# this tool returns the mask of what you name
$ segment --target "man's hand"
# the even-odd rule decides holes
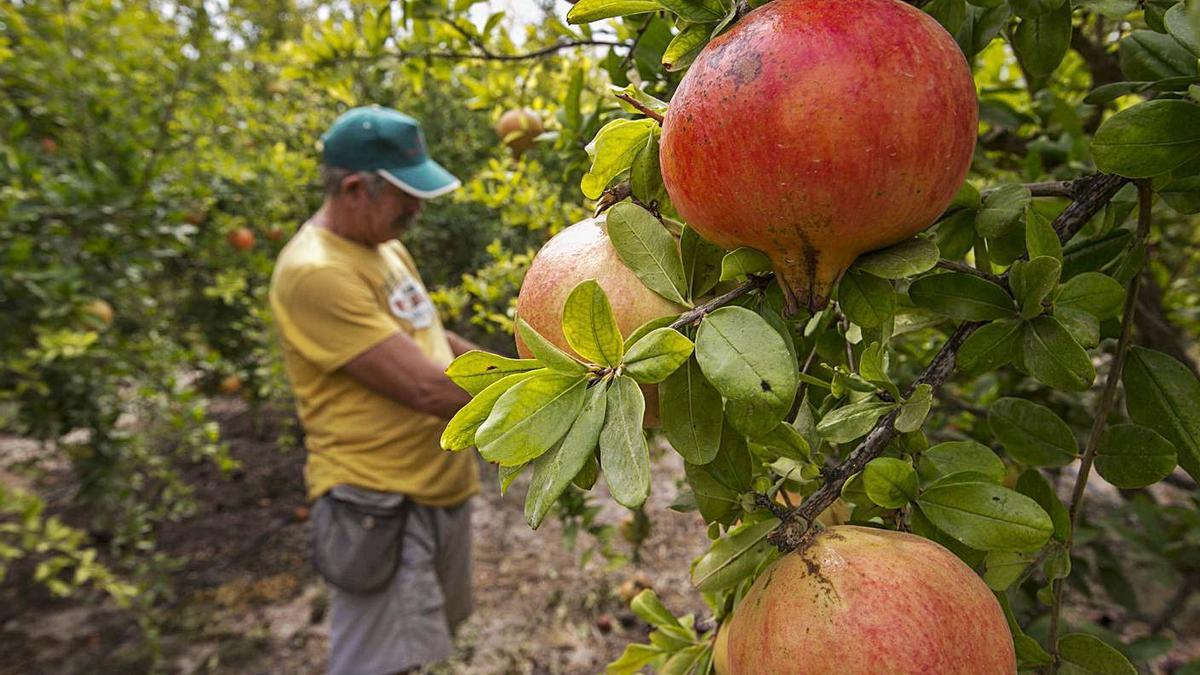
[[[471,399],[470,395],[445,376],[444,372],[426,357],[414,341],[404,333],[400,332],[350,360],[342,369],[359,383],[404,405],[418,411],[449,419]]]

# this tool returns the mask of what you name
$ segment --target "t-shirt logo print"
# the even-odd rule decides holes
[[[422,288],[410,277],[405,276],[397,280],[392,287],[388,297],[388,305],[395,316],[410,323],[414,329],[421,329],[428,328],[432,323],[435,310],[429,298]]]

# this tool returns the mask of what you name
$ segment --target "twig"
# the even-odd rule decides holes
[[[1069,511],[1071,524],[1065,543],[1069,555],[1085,496],[1086,487],[1100,438],[1106,429],[1108,417],[1115,401],[1117,388],[1132,338],[1138,288],[1145,257],[1128,284],[1124,307],[1121,332],[1111,368],[1107,375],[1102,397],[1094,416],[1094,420],[1076,479]],[[1139,204],[1138,233],[1138,244],[1143,244],[1147,239],[1151,222],[1152,190],[1149,184],[1143,182],[1138,184]],[[1054,583],[1054,597],[1047,646],[1047,650],[1057,657],[1057,641],[1064,584],[1064,579],[1057,579]]]
[[[552,54],[562,50],[583,46],[606,46],[629,47],[628,43],[619,41],[593,40],[577,40],[558,43],[530,52],[518,54],[468,53],[434,51],[430,52],[401,50],[389,52],[383,55],[403,59],[436,59],[459,60],[508,61],[519,61],[538,58]],[[358,62],[378,60],[379,56],[373,55],[348,55],[329,60],[333,62]]]
[[[683,314],[674,322],[668,326],[673,329],[678,330],[697,322],[709,313],[728,304],[752,291],[764,289],[774,277],[773,273],[758,275],[751,275],[748,280],[726,293],[706,302]]]
[[[936,266],[940,268],[968,274],[979,277],[994,283],[1005,285],[1005,281],[1000,277],[961,263],[944,259],[939,259]]]
[[[843,485],[851,476],[862,470],[869,461],[881,455],[888,444],[898,434],[893,424],[899,413],[898,408],[882,417],[859,445],[842,463],[826,472],[824,484],[784,518],[781,523],[768,537],[768,541],[783,551],[790,551],[802,544],[813,520],[839,497]],[[1063,243],[1075,235],[1112,197],[1129,179],[1103,174],[1096,175],[1076,181],[1078,199],[1060,214],[1053,224]],[[919,384],[931,384],[935,393],[953,372],[956,356],[964,341],[984,323],[964,323],[954,331],[926,369],[911,385],[906,395],[910,395]]]
[[[1048,182],[1030,183],[1022,185],[1030,192],[1032,197],[1059,197],[1074,198],[1076,193],[1076,187],[1077,181],[1052,181]],[[992,188],[982,192],[981,196],[986,197],[995,192],[999,188]]]
[[[1161,612],[1153,621],[1150,626],[1151,633],[1159,633],[1170,626],[1172,622],[1184,608],[1190,598],[1197,590],[1197,586],[1200,582],[1200,576],[1193,575],[1186,578],[1180,585],[1176,593]]]
[[[617,93],[615,97],[628,103],[648,118],[655,120],[662,127],[664,119],[663,115],[651,109],[629,94],[621,93]]]
[[[604,211],[616,204],[632,196],[632,189],[630,181],[624,181],[605,190],[597,201],[596,208],[592,217],[597,217]]]

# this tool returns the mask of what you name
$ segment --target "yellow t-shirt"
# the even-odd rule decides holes
[[[281,251],[272,277],[270,299],[282,339],[284,363],[296,397],[300,418],[306,431],[308,455],[305,470],[309,499],[316,499],[337,484],[344,483],[375,490],[404,493],[420,504],[449,507],[460,503],[479,490],[477,466],[471,454],[442,451],[439,440],[447,421],[415,410],[366,388],[340,369],[347,362],[400,331],[405,331],[432,362],[443,369],[454,359],[446,334],[407,250],[396,240],[371,249],[307,223]]]

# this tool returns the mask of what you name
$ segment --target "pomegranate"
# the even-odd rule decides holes
[[[101,325],[106,326],[111,324],[115,315],[113,308],[109,303],[102,299],[94,299],[83,307],[84,313],[96,319]]]
[[[912,534],[845,525],[824,529],[806,546],[778,559],[761,574],[721,630],[729,644],[723,648],[726,672],[747,675],[798,673],[847,675],[927,673],[974,675],[1011,674],[1016,671],[1015,651],[1004,613],[991,591],[970,568],[942,546]]]
[[[235,249],[243,251],[248,250],[254,246],[255,240],[255,236],[253,232],[247,228],[242,227],[231,231],[228,235],[228,241]]]
[[[791,312],[800,302],[815,310],[826,305],[831,288],[858,254],[897,243],[927,228],[949,204],[967,174],[977,135],[977,102],[970,68],[955,41],[932,17],[899,0],[776,0],[757,9],[702,50],[680,84],[664,120],[660,160],[665,186],[677,211],[704,237],[727,248],[750,246],[770,256]]]
[[[569,226],[548,241],[536,255],[523,281],[518,297],[516,313],[536,331],[561,349],[573,354],[562,330],[562,313],[567,297],[578,284],[588,279],[595,279],[609,299],[621,334],[626,337],[643,324],[653,319],[681,313],[686,309],[660,296],[645,286],[635,273],[622,262],[604,230],[604,217],[596,219],[587,219]],[[646,400],[645,422],[647,426],[657,426],[658,399],[656,386],[643,387]],[[517,349],[522,357],[529,358],[530,352],[518,336]]]
[[[495,126],[495,131],[500,138],[510,149],[514,157],[518,158],[533,145],[535,140],[544,130],[540,117],[533,111],[529,109],[513,109],[504,113],[497,122]]]

